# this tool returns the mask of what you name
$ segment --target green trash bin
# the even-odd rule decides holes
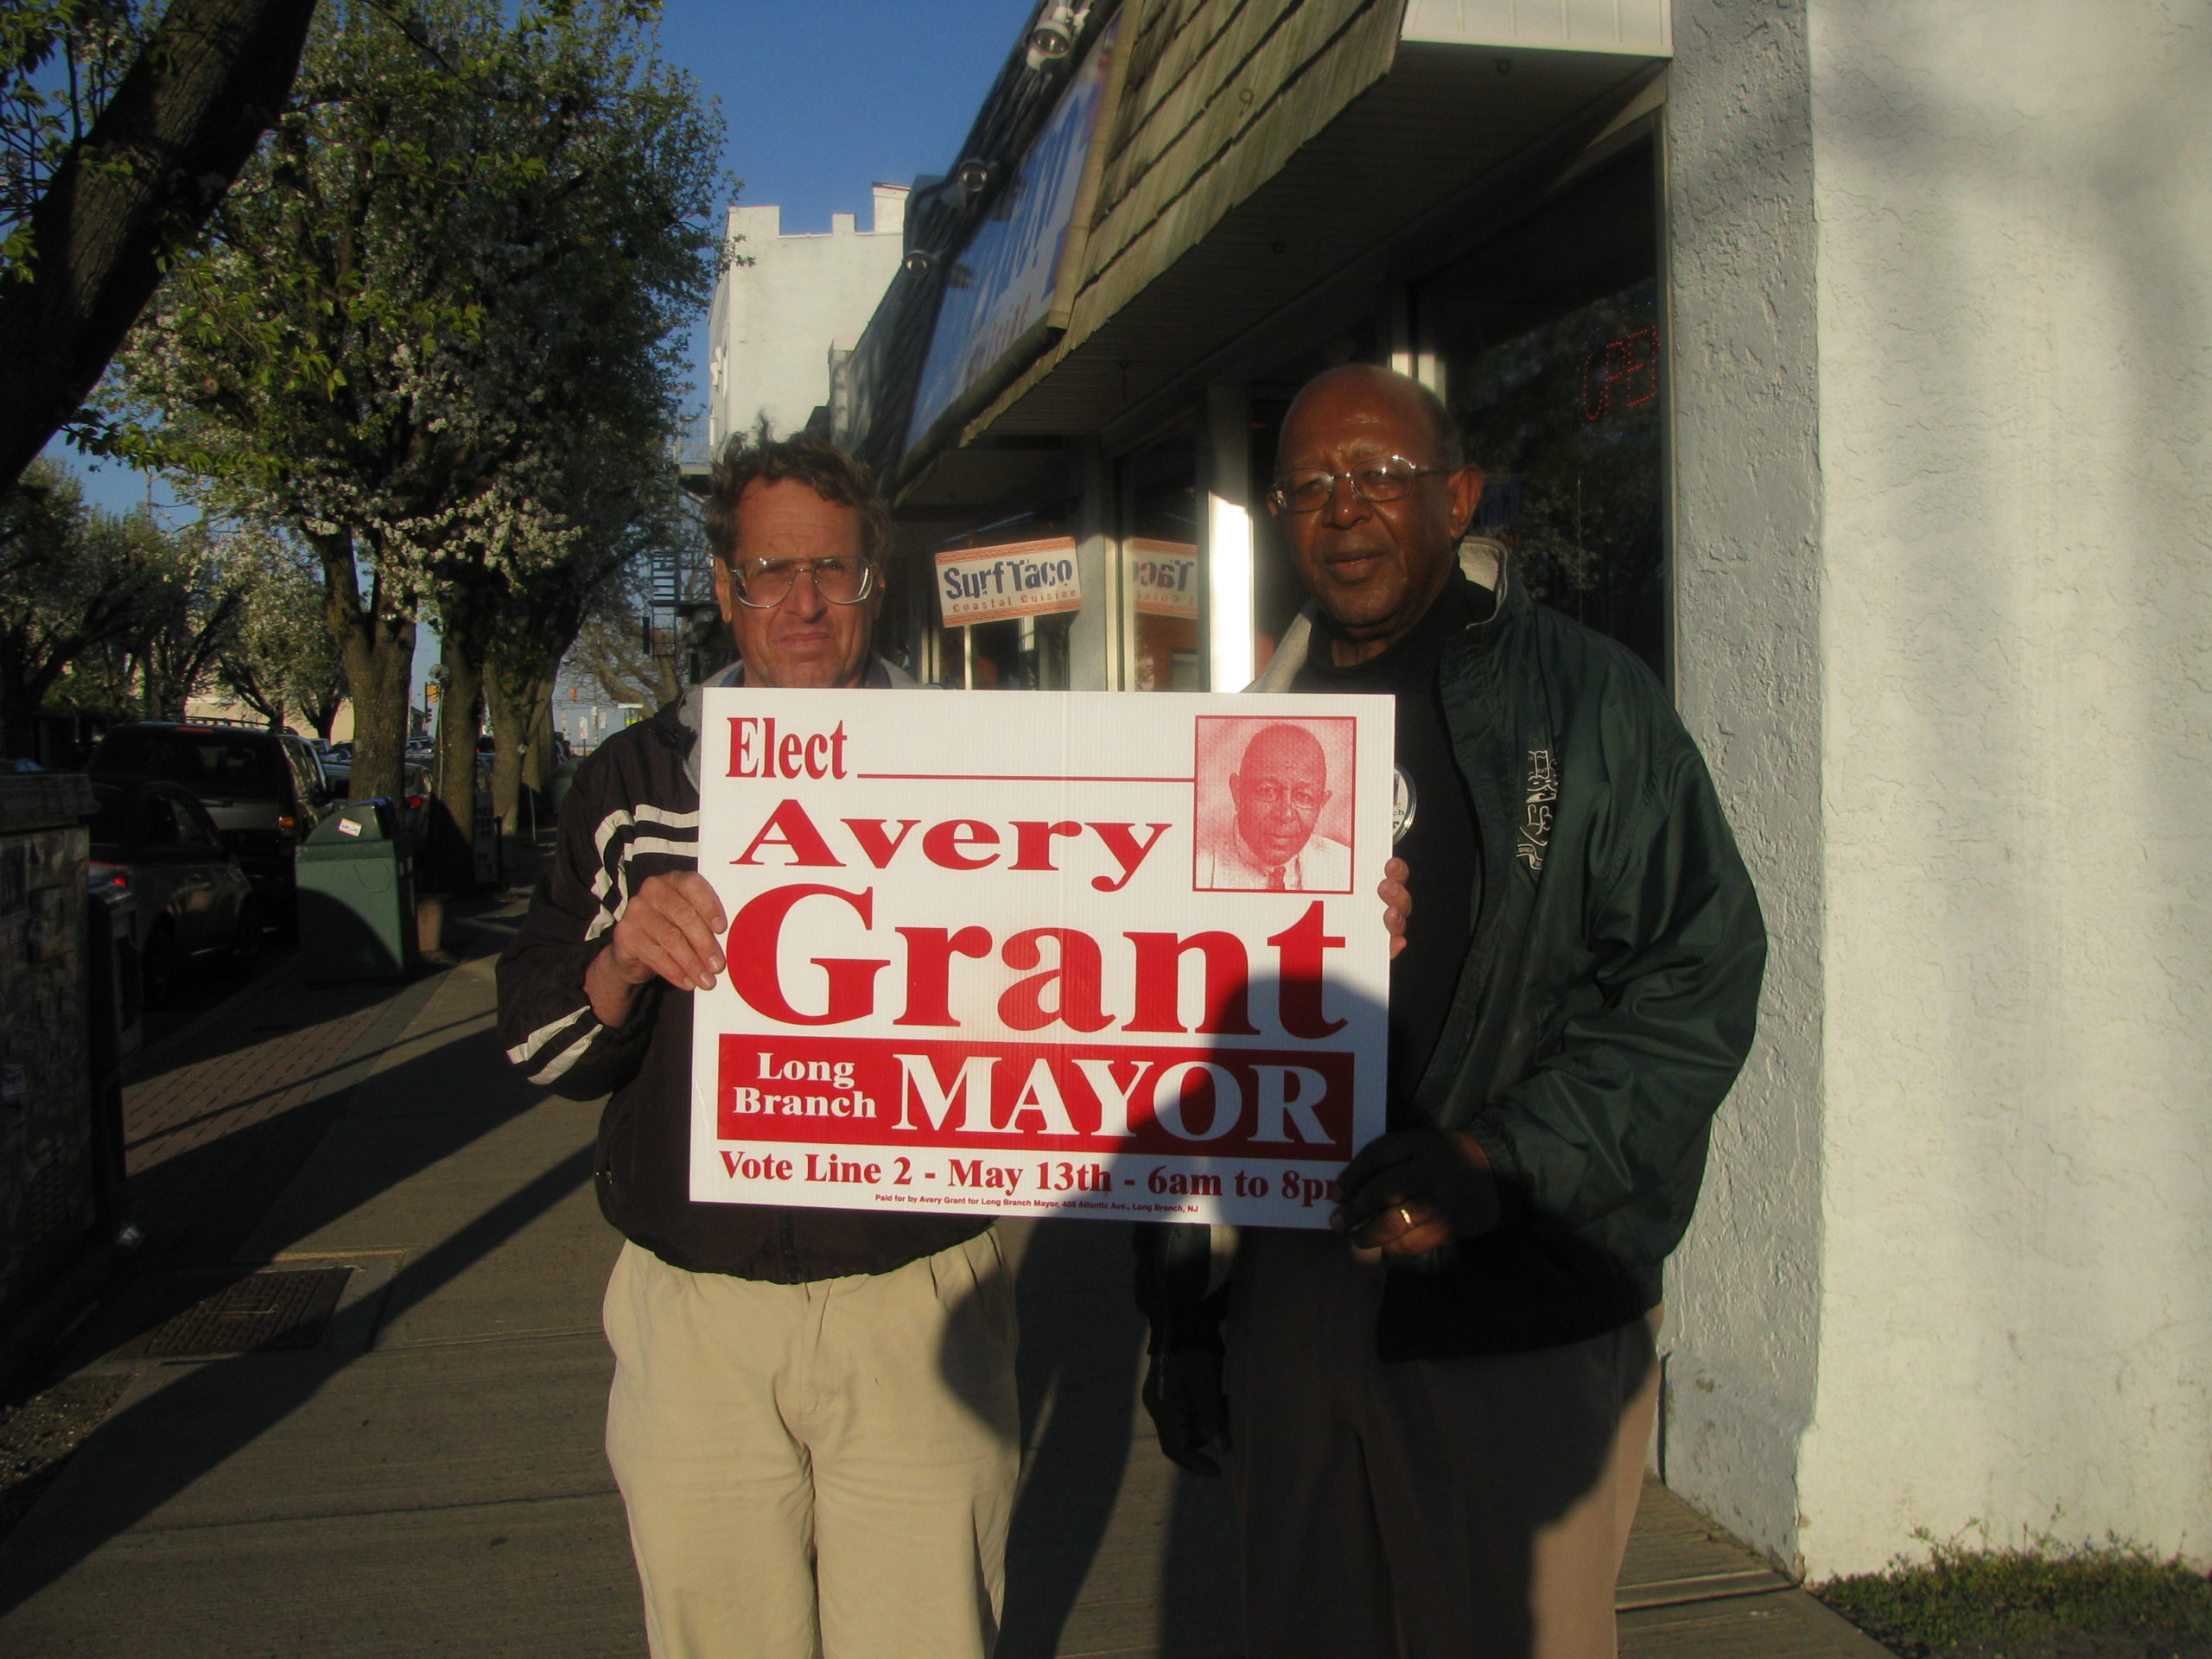
[[[547,808],[550,820],[557,825],[560,814],[573,785],[580,763],[573,760],[557,765],[549,777],[547,792]]]
[[[296,852],[298,927],[304,977],[316,982],[404,977],[416,965],[416,927],[410,850],[399,838],[395,803],[378,797],[348,804],[318,826]]]

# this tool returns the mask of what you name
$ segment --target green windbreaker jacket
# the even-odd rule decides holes
[[[1479,827],[1482,868],[1471,943],[1435,1054],[1412,1096],[1410,1119],[1471,1134],[1500,1178],[1504,1216],[1496,1230],[1392,1268],[1376,1337],[1384,1360],[1520,1351],[1582,1340],[1637,1319],[1662,1300],[1662,1267],[1688,1225],[1703,1174],[1711,1123],[1752,1042],[1766,944],[1758,903],[1702,760],[1649,670],[1624,647],[1529,601],[1499,561],[1493,614],[1450,642],[1440,673],[1446,720]],[[1163,1227],[1140,1250],[1139,1288],[1161,1344],[1211,1340],[1220,1298],[1205,1296],[1205,1230]],[[1255,690],[1287,689],[1313,636],[1302,617]],[[1411,873],[1418,926],[1421,871]]]

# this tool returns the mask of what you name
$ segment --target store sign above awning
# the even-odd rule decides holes
[[[943,624],[949,627],[1080,610],[1083,602],[1072,537],[1060,537],[999,546],[940,551],[935,556],[935,573]]]
[[[1198,558],[1195,544],[1132,537],[1125,543],[1135,607],[1137,614],[1196,620],[1199,614]]]
[[[949,269],[909,427],[910,444],[918,443],[957,405],[971,404],[1038,353],[1065,323],[1084,215],[1077,211],[1087,188],[1095,192],[1096,168],[1090,166],[1114,50],[1119,17],[1108,24],[1068,84],[1013,175]]]

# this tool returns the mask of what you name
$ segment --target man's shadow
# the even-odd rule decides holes
[[[1023,1481],[1008,1538],[1006,1604],[996,1659],[1049,1659],[1070,1636],[1069,1623],[1095,1570],[1111,1576],[1091,1588],[1089,1614],[1178,1659],[1221,1659],[1239,1653],[1235,1521],[1226,1483],[1204,1481],[1175,1469],[1159,1451],[1136,1395],[1145,1362],[1146,1329],[1131,1291],[1132,1251],[1128,1224],[1087,1219],[1051,1219],[1031,1223],[1017,1277],[1021,1335],[1018,1376],[1025,1453]],[[1164,1528],[1132,1529],[1115,1554],[1107,1553],[1109,1526],[1126,1486],[1140,1508],[1162,1486]]]
[[[1136,1306],[1132,1224],[1122,1221],[1069,1217],[1002,1224],[1020,1252],[1016,1290],[1021,1337],[1016,1372],[1025,1459],[1007,1551],[1006,1597],[997,1659],[1051,1659],[1071,1637],[1156,1650],[1174,1659],[1231,1659],[1241,1652],[1236,1516],[1226,1479],[1206,1480],[1180,1471],[1158,1450],[1150,1421],[1137,1406],[1146,1361],[1147,1325]],[[1110,1191],[1142,1186],[1160,1157],[1129,1149],[1106,1156]],[[1246,1007],[1274,1007],[1281,988],[1272,975],[1258,974],[1234,988]],[[1212,1007],[1204,1026],[1240,1030],[1244,1014]],[[1128,1503],[1121,1529],[1111,1524],[1126,1486]],[[1274,1170],[1279,1160],[1255,1152],[1245,1156]],[[1214,1047],[1213,1040],[1193,1035],[1192,1048]],[[1082,1630],[1068,1630],[1080,1602]]]

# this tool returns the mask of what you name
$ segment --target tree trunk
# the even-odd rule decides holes
[[[33,254],[16,280],[0,286],[0,488],[17,480],[56,430],[73,417],[156,288],[169,257],[194,238],[289,96],[314,12],[315,0],[172,0],[114,94],[54,175],[29,219]]]
[[[335,537],[306,536],[320,557],[325,576],[325,621],[338,652],[355,715],[351,791],[354,799],[402,795],[416,626],[413,615],[393,613],[382,579],[372,578],[369,597],[364,602],[352,537],[342,534]]]
[[[556,761],[554,738],[553,699],[556,675],[550,672],[541,680],[531,706],[530,747],[524,760],[523,784],[543,798],[548,792]]]
[[[484,676],[486,703],[497,746],[492,769],[491,788],[493,809],[504,834],[520,834],[523,817],[520,807],[524,758],[529,741],[527,687],[518,687],[511,676],[492,666]]]
[[[351,790],[354,798],[400,798],[403,789],[416,626],[412,620],[383,619],[367,636],[346,642],[342,652],[355,710]]]
[[[507,665],[496,659],[486,669],[485,683],[498,744],[493,772],[493,802],[504,833],[519,835],[527,828],[539,828],[552,766],[551,690],[555,671]],[[532,791],[538,798],[526,815],[524,810],[524,791]]]
[[[427,862],[429,890],[462,896],[477,889],[473,845],[477,786],[476,744],[481,729],[484,699],[483,670],[447,634],[442,660],[445,679],[439,708]]]

